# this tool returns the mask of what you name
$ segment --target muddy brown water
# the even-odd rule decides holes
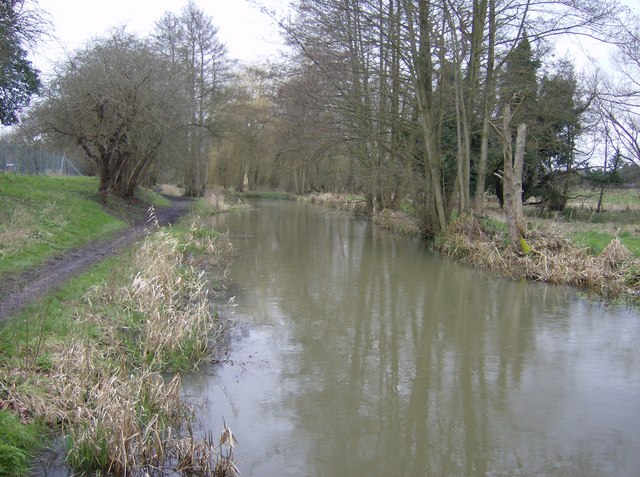
[[[226,365],[184,379],[185,392],[201,405],[197,413],[203,430],[219,434],[224,420],[240,442],[233,452],[244,477],[321,476],[640,476],[640,315],[587,302],[571,289],[498,279],[431,253],[421,241],[394,237],[360,219],[327,211],[315,206],[288,202],[258,201],[254,210],[215,216],[210,225],[230,232],[239,253],[231,271],[236,299],[222,310],[240,322]]]
[[[234,456],[244,477],[521,476],[640,476],[640,315],[589,303],[568,288],[499,279],[431,253],[422,241],[395,237],[358,218],[295,202],[257,201],[254,209],[214,216],[209,225],[230,233],[239,254],[231,269],[234,301],[219,308],[238,322],[224,363],[183,377],[184,393],[197,407],[197,433],[219,435],[225,421],[239,441]],[[71,475],[50,462],[36,474],[44,476]]]

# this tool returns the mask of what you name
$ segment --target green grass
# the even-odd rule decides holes
[[[129,219],[145,210],[139,204],[143,201],[161,206],[168,203],[167,199],[149,191],[142,190],[136,207],[118,199],[110,198],[106,210],[97,200],[98,180],[92,177],[26,176],[0,173],[0,276],[18,273],[42,263],[56,254],[114,234],[125,227]]]
[[[351,202],[355,202],[362,201],[362,202],[366,201],[366,197],[364,195],[354,194],[346,194],[345,196],[345,200]]]
[[[603,198],[603,206],[605,209],[609,206],[622,206],[632,208],[636,208],[640,207],[640,194],[639,190],[630,188],[620,189],[613,188],[605,191]],[[570,196],[576,198],[569,201],[574,205],[578,206],[582,204],[595,207],[599,197],[599,190],[594,191],[586,189],[577,189],[571,192]]]
[[[38,451],[41,445],[43,428],[37,424],[24,424],[13,414],[4,410],[0,410],[0,477],[8,477],[25,476],[29,474],[35,453]]]
[[[36,368],[47,361],[47,351],[43,348],[43,356],[33,356],[38,341],[43,334],[48,344],[64,343],[69,341],[72,335],[80,332],[95,338],[99,337],[95,328],[87,322],[87,329],[81,329],[73,316],[81,307],[82,298],[90,287],[103,282],[118,283],[124,280],[127,260],[121,256],[108,259],[93,266],[85,273],[72,278],[63,285],[42,299],[28,305],[10,319],[0,325],[0,366],[17,366],[24,364],[24,360],[41,358],[40,364],[36,361]]]
[[[600,254],[609,243],[614,239],[614,235],[606,232],[594,231],[587,231],[585,232],[576,232],[569,234],[569,238],[575,243],[580,246],[589,248],[592,254],[596,255]],[[628,233],[622,233],[619,237],[621,241],[631,252],[635,257],[640,257],[640,237],[634,236]]]
[[[295,200],[295,195],[291,193],[284,192],[270,191],[250,191],[246,192],[230,194],[235,197],[252,198],[268,199],[281,200]]]
[[[110,215],[94,200],[98,182],[95,178],[73,177],[24,176],[0,174],[0,274],[16,273],[41,263],[57,253],[109,235],[126,226],[125,222]]]

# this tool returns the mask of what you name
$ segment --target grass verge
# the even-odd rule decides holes
[[[494,271],[504,276],[573,286],[584,290],[597,298],[608,302],[625,301],[640,306],[640,261],[617,237],[610,241],[599,254],[594,255],[591,248],[576,246],[561,233],[548,228],[544,229],[538,228],[530,229],[524,237],[531,250],[527,253],[516,253],[503,231],[471,216],[460,216],[435,243],[436,249],[447,255],[482,268]]]
[[[0,460],[22,458],[27,470],[37,439],[16,442],[16,436],[33,426],[62,430],[66,437],[69,464],[79,471],[104,471],[122,475],[145,469],[171,467],[175,470],[187,469],[193,475],[213,475],[222,466],[230,476],[235,466],[211,438],[196,438],[179,434],[190,421],[190,409],[179,399],[180,370],[192,368],[214,351],[213,340],[221,328],[209,299],[212,277],[218,290],[224,285],[226,265],[232,251],[227,238],[197,223],[173,230],[157,229],[132,250],[95,267],[88,273],[74,279],[41,302],[30,306],[1,327],[0,343],[0,407],[13,410],[21,422],[14,430],[0,431]],[[202,270],[203,263],[208,265],[207,272]],[[20,475],[13,472],[0,475]]]
[[[0,276],[16,274],[42,263],[49,258],[66,250],[84,245],[92,241],[104,239],[128,226],[127,222],[143,214],[146,208],[135,205],[144,202],[160,206],[169,203],[163,197],[145,190],[139,192],[140,196],[133,204],[111,197],[105,207],[97,202],[98,179],[90,177],[26,176],[0,173]]]

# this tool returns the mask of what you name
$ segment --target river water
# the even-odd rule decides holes
[[[219,433],[225,421],[239,440],[233,454],[244,477],[339,476],[640,476],[640,315],[589,303],[567,288],[498,279],[431,253],[422,241],[395,237],[363,220],[298,202],[258,201],[253,209],[212,217],[210,226],[229,232],[239,253],[231,271],[235,300],[221,311],[232,314],[239,323],[225,364],[206,372],[184,377],[185,392],[201,404],[197,413],[204,430]]]

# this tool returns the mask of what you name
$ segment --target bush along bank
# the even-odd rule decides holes
[[[509,278],[525,278],[529,280],[577,287],[593,297],[610,303],[617,302],[629,303],[635,306],[640,306],[640,262],[618,238],[614,238],[599,255],[593,255],[588,247],[577,247],[559,232],[548,229],[529,229],[524,233],[524,247],[512,247],[504,232],[493,226],[492,222],[470,216],[460,216],[435,242],[435,248],[446,255],[482,268],[490,270]]]
[[[117,475],[145,475],[149,470],[166,469],[185,475],[234,475],[236,470],[232,460],[233,437],[214,441],[211,436],[196,438],[191,431],[192,412],[180,397],[180,371],[192,368],[215,351],[215,338],[221,335],[221,324],[210,302],[210,289],[219,290],[224,286],[226,265],[233,253],[228,238],[196,223],[182,230],[155,229],[131,252],[97,267],[101,282],[87,291],[80,278],[46,303],[27,309],[3,326],[0,347],[0,418],[19,419],[16,432],[0,431],[0,475],[28,475],[26,460],[32,457],[33,439],[12,444],[11,434],[31,436],[25,429],[40,428],[62,430],[67,448],[67,461],[74,470],[107,472]],[[3,467],[3,456],[14,460]],[[231,436],[230,429],[224,429],[223,435]]]

